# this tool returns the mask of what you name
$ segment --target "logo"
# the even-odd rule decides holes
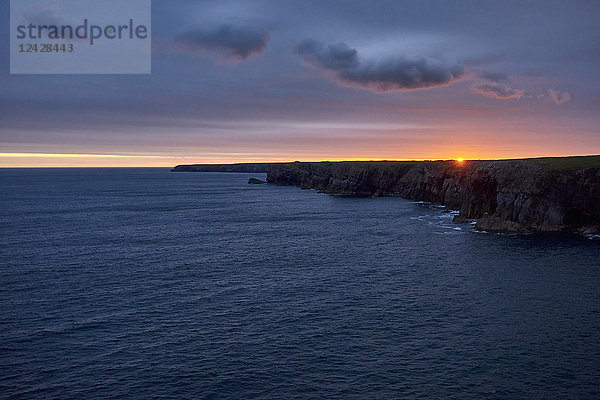
[[[151,5],[149,0],[11,0],[10,70],[11,74],[149,74],[151,70]]]

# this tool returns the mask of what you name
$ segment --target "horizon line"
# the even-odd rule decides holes
[[[544,156],[516,157],[484,158],[469,158],[461,157],[439,158],[401,158],[395,159],[383,158],[379,159],[375,158],[345,158],[288,160],[266,161],[262,160],[250,161],[203,162],[197,162],[162,165],[60,165],[0,165],[0,169],[46,169],[85,168],[173,168],[180,165],[220,165],[243,164],[276,164],[300,162],[312,162],[316,163],[323,162],[426,162],[462,160],[467,161],[491,161],[514,160],[536,159],[553,158],[598,157],[600,154],[578,154],[576,155]],[[106,159],[133,158],[156,158],[167,159],[188,158],[188,156],[175,156],[133,155],[89,154],[71,153],[73,154],[47,153],[0,153],[0,158],[13,156],[21,158],[30,157],[55,158],[102,158]]]

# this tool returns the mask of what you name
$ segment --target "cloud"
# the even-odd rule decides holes
[[[235,27],[229,24],[222,24],[212,28],[199,28],[190,30],[177,36],[176,41],[186,46],[191,50],[205,50],[221,52],[230,57],[241,60],[245,60],[254,54],[259,55],[265,51],[271,35],[265,30],[260,28],[239,26]]]
[[[523,96],[525,90],[519,90],[510,88],[504,84],[500,84],[486,83],[487,84],[473,85],[472,90],[477,93],[485,96],[493,98],[502,100],[513,99],[518,99]]]
[[[565,103],[569,101],[571,97],[569,93],[567,92],[562,92],[556,91],[552,89],[548,89],[548,92],[552,99],[556,104],[561,104]]]
[[[315,66],[331,70],[340,70],[359,66],[358,53],[356,49],[351,49],[346,43],[341,43],[325,46],[321,43],[315,40],[310,39],[306,39],[299,44],[296,48],[297,54],[301,55],[306,62]]]
[[[342,85],[359,88],[376,92],[386,92],[423,89],[448,85],[460,79],[465,73],[463,65],[456,63],[446,63],[434,59],[422,57],[411,58],[399,57],[376,60],[361,60],[357,50],[351,48],[345,43],[326,45],[311,39],[306,39],[296,46],[295,51],[305,63],[332,73],[335,80]]]
[[[508,78],[507,74],[503,72],[497,71],[476,71],[475,74],[477,77],[493,82],[498,82],[507,80]]]

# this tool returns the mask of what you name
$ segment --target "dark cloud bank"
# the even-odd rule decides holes
[[[464,66],[457,63],[445,63],[441,61],[425,57],[409,58],[400,57],[378,60],[361,60],[357,50],[351,48],[344,43],[325,45],[317,40],[305,39],[296,46],[295,51],[307,63],[313,66],[333,73],[336,80],[341,84],[377,92],[388,92],[404,90],[412,90],[445,86],[462,78],[465,74]]]
[[[338,84],[382,93],[386,92],[415,90],[446,86],[462,79],[475,78],[481,82],[470,86],[474,93],[499,100],[519,99],[525,95],[525,90],[511,88],[505,83],[509,77],[505,72],[499,71],[474,70],[468,71],[464,64],[456,62],[452,63],[424,57],[390,57],[377,60],[372,59],[368,60],[361,59],[357,50],[344,43],[339,43],[327,45],[319,41],[311,39],[304,39],[294,49],[304,62],[312,66],[330,73]],[[570,100],[569,93],[549,90],[549,97],[557,104],[562,104]]]
[[[508,80],[508,75],[502,71],[466,70],[465,64],[458,62],[446,62],[432,58],[392,56],[379,59],[364,59],[359,56],[358,50],[350,47],[345,43],[326,44],[313,39],[304,39],[293,49],[305,63],[329,73],[338,84],[379,93],[415,90],[447,86],[461,79],[477,78],[484,82],[470,86],[474,93],[500,100],[520,99],[524,94],[524,90],[511,88],[504,83]],[[195,28],[177,36],[176,41],[192,51],[205,50],[214,51],[238,60],[245,60],[254,55],[261,55],[266,49],[271,36],[267,30],[252,26],[234,26],[227,23],[216,26]],[[549,98],[557,104],[562,104],[570,100],[569,93],[549,90]]]
[[[257,27],[243,26],[233,26],[229,24],[222,24],[218,26],[207,28],[203,27],[190,30],[177,36],[175,40],[192,50],[207,50],[220,52],[227,56],[241,60],[245,60],[254,54],[259,55],[264,52],[270,39],[270,34],[265,30]]]

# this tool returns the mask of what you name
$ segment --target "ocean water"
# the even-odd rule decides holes
[[[470,225],[452,225],[450,213],[438,206],[393,198],[356,198],[325,195],[292,187],[246,184],[249,177],[265,178],[262,174],[171,173],[165,169],[51,169],[45,170],[0,170],[0,399],[441,399],[596,399],[600,397],[600,241],[569,235],[500,235],[475,232]]]

